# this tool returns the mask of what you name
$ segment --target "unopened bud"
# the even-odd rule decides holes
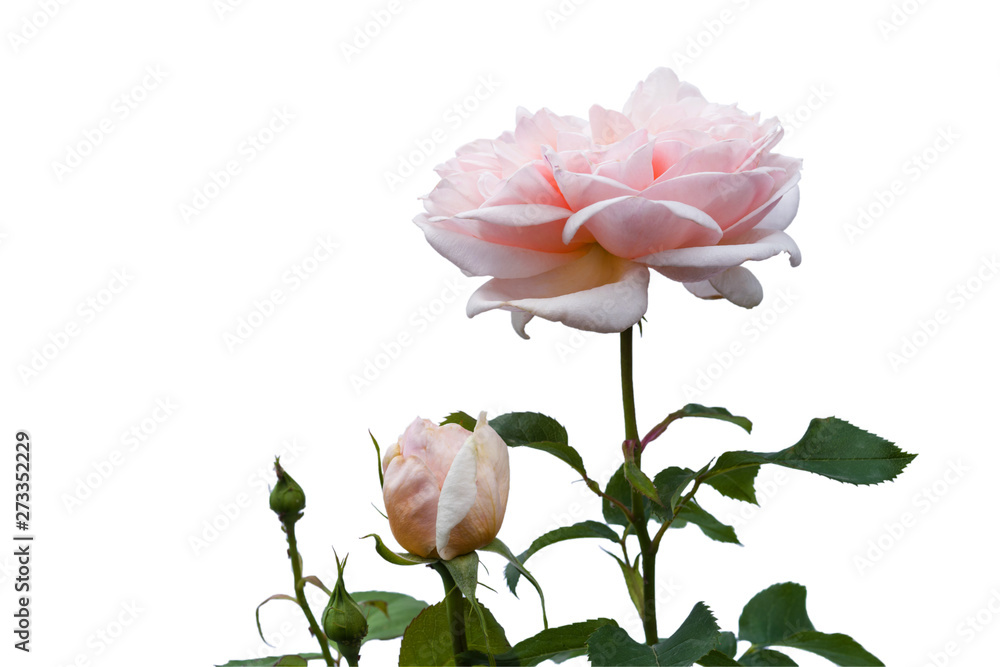
[[[338,579],[322,618],[323,628],[327,638],[338,643],[345,656],[352,654],[356,658],[360,650],[360,646],[368,632],[368,625],[365,612],[349,594],[344,583],[344,569],[346,565],[347,556],[342,562],[337,557]]]
[[[304,492],[297,482],[282,468],[277,457],[274,466],[277,477],[277,481],[271,492],[269,500],[270,507],[279,517],[283,521],[297,521],[302,515],[302,511],[305,507],[306,501]]]

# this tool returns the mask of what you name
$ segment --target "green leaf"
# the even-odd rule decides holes
[[[796,667],[797,663],[788,656],[782,653],[776,651],[764,649],[751,652],[749,651],[740,658],[739,664],[755,667],[759,666],[766,667]]]
[[[696,473],[690,469],[671,466],[659,472],[654,478],[654,484],[662,504],[651,506],[652,517],[662,522],[669,520],[673,515],[685,488],[696,478]]]
[[[269,602],[275,600],[285,600],[290,601],[298,605],[298,600],[294,597],[284,594],[275,594],[266,599],[257,606],[255,614],[257,627],[259,635],[266,645],[272,646],[265,638],[262,630],[260,618],[260,609]]]
[[[533,667],[547,660],[560,661],[585,654],[588,638],[598,629],[605,626],[617,627],[617,623],[610,619],[601,618],[545,630],[532,637],[519,642],[507,652],[494,656],[498,667],[509,665],[525,667]],[[486,656],[481,653],[462,654],[469,658],[473,664],[486,664]]]
[[[477,421],[475,418],[468,414],[462,411],[458,411],[450,414],[441,422],[441,426],[451,423],[457,424],[470,431],[474,431]]]
[[[702,508],[692,499],[685,504],[678,512],[676,519],[670,528],[682,527],[688,523],[698,526],[705,535],[714,540],[727,543],[741,544],[734,530],[731,526],[722,523],[712,515]]]
[[[359,603],[380,601],[385,603],[386,608],[384,612],[375,606],[367,606],[366,611],[369,631],[364,641],[393,639],[402,636],[409,623],[424,609],[428,606],[426,602],[401,593],[378,591],[363,591],[361,592],[352,592],[351,596]]]
[[[612,476],[607,483],[605,491],[607,495],[614,498],[622,503],[627,507],[631,507],[631,494],[632,488],[625,476],[623,464]],[[602,511],[607,524],[627,526],[631,524],[628,519],[618,506],[614,505],[606,499],[602,499]],[[643,503],[645,510],[646,516],[650,516],[651,507],[655,507],[648,498],[643,497]]]
[[[731,667],[733,666],[740,667],[741,663],[737,662],[734,658],[728,656],[716,649],[714,649],[708,653],[696,662],[703,667]]]
[[[715,488],[718,492],[727,497],[757,505],[758,503],[755,493],[754,485],[760,466],[752,466],[737,469],[710,477],[705,480],[706,484]]]
[[[649,479],[633,461],[627,461],[624,465],[624,474],[631,487],[654,502],[659,503],[661,502],[656,489],[652,480]]]
[[[300,654],[268,657],[244,660],[232,660],[224,664],[216,667],[274,667],[283,666],[287,667],[308,665],[308,661],[324,659],[321,653],[308,653],[306,654]]]
[[[811,652],[821,656],[838,665],[855,667],[880,666],[884,664],[849,636],[841,634],[829,634],[812,631],[803,631],[786,638],[777,644],[784,647],[795,648]]]
[[[894,479],[916,456],[903,451],[890,442],[839,419],[832,417],[824,419],[813,419],[803,437],[793,446],[775,453],[729,452],[722,455],[709,473],[710,477],[739,469],[770,463],[818,474],[838,481],[860,485],[876,484]]]
[[[723,408],[711,408],[696,404],[688,404],[679,410],[672,413],[649,432],[641,441],[643,447],[661,436],[672,422],[685,417],[710,418],[729,422],[738,425],[749,433],[752,429],[751,421],[744,417],[734,416],[727,410]]]
[[[730,658],[734,658],[737,651],[737,640],[735,634],[729,631],[725,631],[719,633],[717,649],[726,656]]]
[[[371,537],[375,539],[376,543],[376,551],[386,561],[394,564],[408,566],[410,565],[431,564],[439,561],[436,559],[425,558],[405,552],[401,553],[391,551],[377,534],[370,534],[363,537]]]
[[[455,664],[450,631],[450,621],[444,601],[425,608],[406,629],[400,648],[399,665],[443,666]],[[480,604],[477,604],[485,622],[485,634],[480,624],[480,616],[473,608],[468,599],[464,599],[464,605],[466,624],[466,636],[469,649],[487,654],[492,646],[492,652],[505,652],[510,649],[510,645],[502,628],[489,610]]]
[[[664,665],[687,664],[692,663],[717,643],[719,628],[712,613],[705,603],[700,602],[695,605],[687,618],[673,635],[655,646],[659,664]]]
[[[447,569],[457,586],[478,616],[479,626],[484,634],[487,653],[495,652],[496,648],[491,651],[490,645],[487,620],[483,613],[484,607],[477,602],[476,593],[478,582],[479,557],[477,553],[475,551],[447,560],[439,561],[439,564]]]
[[[380,484],[380,488],[384,486],[384,474],[382,468],[382,460],[379,444],[370,430],[369,429],[369,434],[376,451],[377,457],[377,468]]]
[[[882,666],[881,662],[853,639],[843,634],[828,634],[816,631],[806,612],[806,588],[795,583],[784,583],[769,587],[752,598],[744,608],[739,621],[739,639],[749,641],[757,648],[776,646],[801,649],[821,656],[839,665],[858,666]],[[783,663],[752,663],[757,664],[787,664]]]
[[[586,478],[585,467],[582,458],[576,450],[568,444],[568,435],[564,427],[555,420],[542,414],[530,412],[515,412],[498,416],[489,422],[490,426],[499,434],[509,447],[526,447],[546,452],[565,462]]]
[[[585,521],[569,526],[555,529],[535,539],[527,549],[517,556],[518,561],[523,564],[534,554],[546,547],[559,542],[573,539],[594,538],[601,538],[616,542],[620,540],[616,532],[605,524],[595,521]],[[507,584],[512,593],[516,593],[516,587],[521,575],[520,571],[511,563],[506,567],[504,572]]]
[[[527,445],[531,443],[550,442],[562,444],[568,444],[568,436],[564,427],[555,420],[548,416],[532,412],[514,412],[501,415],[490,421],[490,425],[504,440],[508,445],[514,447]]]
[[[634,563],[630,564],[621,558],[612,553],[606,551],[606,553],[615,559],[619,566],[624,577],[628,592],[635,607],[640,616],[644,613],[644,583],[639,567],[639,561],[641,554],[637,554]]]
[[[473,552],[456,557],[450,560],[443,560],[439,562],[446,567],[464,596],[471,602],[476,600],[476,591],[478,580],[479,559],[477,553]]]
[[[638,643],[631,639],[625,631],[618,627],[605,626],[597,630],[588,640],[588,655],[593,665],[600,667],[640,667],[650,665],[691,665],[704,656],[715,647],[719,629],[712,613],[704,603],[698,602],[687,618],[672,636],[652,646]]]
[[[768,646],[802,630],[815,630],[806,612],[806,587],[793,583],[780,583],[772,586],[755,595],[744,607],[739,620],[738,639],[748,641],[757,646]]]
[[[527,578],[531,584],[535,587],[540,599],[543,617],[543,625],[547,630],[548,626],[544,595],[541,586],[537,581],[523,565],[522,563],[499,538],[495,538],[493,542],[481,549],[499,554],[509,561],[508,567],[513,567]]]
[[[752,429],[752,422],[745,417],[732,415],[727,409],[716,407],[708,407],[697,404],[688,404],[672,415],[677,415],[675,419],[687,417],[704,418],[715,419],[732,423],[744,429],[747,433],[751,433]]]
[[[302,581],[313,585],[323,591],[328,595],[332,595],[332,591],[330,591],[318,576],[313,575],[310,575],[302,577]]]

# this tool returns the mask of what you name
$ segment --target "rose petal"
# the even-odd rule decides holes
[[[477,466],[476,445],[474,437],[470,435],[455,456],[441,489],[436,520],[435,534],[436,548],[440,557],[450,559],[451,555],[445,555],[452,530],[462,521],[475,503],[477,492]]]
[[[709,300],[722,298],[721,294],[710,284],[708,280],[704,280],[696,282],[691,282],[683,283],[684,287],[690,292],[696,296],[703,299]]]
[[[760,304],[763,298],[763,288],[754,275],[747,268],[740,266],[735,266],[709,278],[708,282],[721,296],[736,305],[746,308],[752,308]]]
[[[417,418],[410,425],[398,441],[400,455],[409,458],[419,458],[435,474],[436,486],[440,489],[456,454],[469,435],[469,431],[456,424],[448,424],[440,426],[429,420]]]
[[[413,220],[423,231],[428,242],[436,251],[456,265],[467,275],[506,278],[523,278],[539,274],[569,263],[585,255],[587,250],[582,248],[565,252],[551,252],[495,243],[472,236],[464,231],[453,230],[441,225],[428,222],[425,216],[418,216]]]
[[[596,203],[576,213],[567,220],[563,232],[563,242],[573,239],[579,229],[585,225],[600,245],[613,255],[625,258],[632,258],[650,254],[655,251],[698,245],[715,244],[722,236],[722,231],[712,218],[698,209],[680,202],[656,201],[630,196],[611,199]]]
[[[539,160],[526,164],[510,177],[498,183],[492,195],[483,203],[482,208],[488,208],[521,204],[548,205],[558,207],[564,207],[566,203],[555,186],[551,170],[547,162]]]
[[[487,423],[485,413],[481,413],[475,429],[470,439],[474,444],[476,463],[476,494],[474,502],[460,522],[451,530],[445,547],[438,546],[439,555],[446,560],[485,546],[496,537],[504,518],[509,493],[510,477],[508,449],[506,444]]]
[[[704,280],[731,267],[738,266],[747,261],[761,261],[783,252],[790,254],[790,264],[797,267],[801,260],[801,254],[793,239],[782,231],[766,230],[752,230],[728,243],[712,246],[683,248],[665,251],[636,259],[635,261],[649,266],[670,279],[686,283]]]
[[[640,320],[647,307],[648,270],[643,266],[611,255],[595,244],[587,255],[571,263],[535,277],[526,279],[493,279],[482,286],[471,297],[466,311],[470,317],[494,309],[520,311],[552,321],[557,321],[578,329],[607,333],[623,331]],[[523,337],[527,337],[523,330],[524,319],[518,332]],[[518,319],[512,322],[517,327]]]
[[[598,105],[593,105],[589,110],[590,131],[594,141],[599,144],[607,145],[621,140],[636,130],[632,122],[624,115],[616,111],[606,109]]]
[[[603,176],[622,183],[631,188],[638,190],[648,187],[653,182],[653,155],[655,146],[653,142],[647,142],[635,150],[623,160],[616,160],[599,164],[594,171],[595,175]]]
[[[425,209],[432,216],[450,216],[471,209],[477,208],[483,203],[483,198],[478,188],[479,175],[473,174],[461,173],[443,178],[431,192],[423,197]]]
[[[622,183],[603,176],[598,176],[587,173],[577,173],[554,166],[553,173],[562,195],[570,208],[578,211],[602,200],[630,195],[635,195],[639,192]]]
[[[798,203],[798,190],[797,185],[801,177],[800,172],[795,166],[788,170],[773,170],[769,172],[776,183],[774,190],[768,198],[758,206],[746,214],[743,218],[729,226],[725,231],[727,237],[735,237],[757,227],[765,218],[769,216],[786,194],[792,194],[792,198],[785,204],[779,216],[786,216],[791,213],[791,219],[782,217],[773,223],[777,229],[778,225],[785,224],[780,229],[787,228],[797,211]]]
[[[476,220],[492,224],[514,227],[532,226],[567,218],[574,212],[564,207],[538,204],[508,204],[504,205],[472,209],[457,214],[452,217],[467,220]]]
[[[642,192],[641,196],[648,199],[676,201],[691,205],[707,214],[724,230],[741,219],[749,211],[755,209],[767,199],[774,186],[774,179],[765,172],[744,172],[735,174],[721,173],[704,173],[692,174],[654,184]]]
[[[703,172],[719,172],[732,173],[736,171],[743,162],[750,149],[750,143],[742,139],[732,139],[717,142],[706,146],[693,149],[655,180],[659,182],[688,174]]]
[[[796,215],[799,206],[800,192],[797,186],[783,195],[775,207],[763,217],[764,218],[755,225],[753,229],[768,229],[782,231],[788,227]]]
[[[399,456],[392,459],[384,475],[383,497],[392,532],[398,543],[407,551],[428,558],[436,549],[435,529],[440,489],[433,473],[422,460],[416,457]]]
[[[656,69],[642,82],[638,84],[626,102],[623,109],[624,115],[630,118],[637,127],[644,126],[658,109],[663,106],[675,103],[679,100],[688,97],[696,97],[701,98],[701,93],[694,86],[680,81],[675,73],[671,69],[661,67]]]

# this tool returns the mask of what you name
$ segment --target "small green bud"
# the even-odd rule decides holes
[[[277,457],[274,465],[277,478],[277,482],[271,492],[269,500],[270,507],[279,517],[283,521],[287,520],[296,521],[302,516],[302,511],[305,507],[306,503],[304,491],[286,471],[282,468]]]
[[[361,644],[368,632],[368,625],[365,612],[349,594],[344,583],[344,570],[347,560],[347,556],[342,562],[336,555],[338,571],[338,580],[322,617],[323,630],[329,639],[338,643],[345,656],[352,655],[356,659],[360,651]]]

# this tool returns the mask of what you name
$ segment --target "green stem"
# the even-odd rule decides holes
[[[457,666],[468,665],[467,661],[461,660],[458,656],[468,650],[465,626],[465,608],[463,595],[447,568],[442,563],[438,562],[430,566],[440,574],[444,586],[446,609],[449,619],[449,627],[451,632],[452,644]]]
[[[325,635],[319,626],[306,600],[304,588],[305,582],[302,578],[302,562],[297,549],[297,542],[294,530],[294,519],[283,521],[286,532],[295,585],[295,593],[298,603],[308,620],[310,629],[319,642],[321,651],[327,666],[331,667],[336,664],[330,651],[329,643]],[[352,663],[348,657],[349,664],[357,665],[356,661]]]
[[[656,610],[655,562],[656,550],[650,540],[642,493],[632,489],[632,522],[639,544],[641,554],[643,581],[643,608],[642,619],[646,644],[653,645],[659,642],[657,627]],[[633,376],[632,328],[621,332],[621,370],[623,403],[626,439],[639,442],[635,404]],[[641,449],[636,446],[634,456],[635,465],[641,468]]]
[[[625,423],[626,439],[631,440],[638,440],[638,433],[635,404],[633,380],[632,357],[632,328],[621,332],[621,368],[622,390]]]

